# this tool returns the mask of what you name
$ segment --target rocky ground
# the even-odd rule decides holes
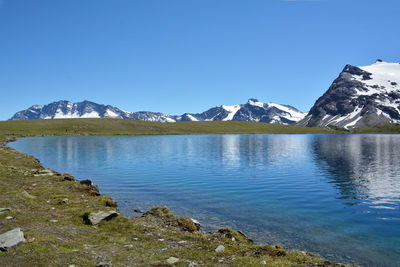
[[[216,232],[206,232],[198,231],[198,226],[188,217],[175,217],[167,207],[155,207],[144,213],[142,217],[126,218],[118,212],[117,205],[109,196],[99,194],[97,187],[89,181],[76,181],[72,175],[57,173],[49,169],[45,169],[35,158],[9,148],[4,144],[13,139],[2,136],[0,140],[0,266],[215,266],[349,266],[330,262],[308,252],[285,250],[281,245],[256,245],[242,233],[226,227]]]

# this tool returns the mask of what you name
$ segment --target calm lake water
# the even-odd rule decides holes
[[[186,135],[180,136],[71,136],[23,138],[9,145],[17,150],[36,156],[45,166],[60,172],[68,172],[80,179],[90,178],[99,186],[101,193],[109,194],[118,202],[120,211],[129,216],[138,216],[132,211],[136,208],[148,209],[155,205],[166,205],[177,215],[188,215],[200,221],[204,230],[214,230],[226,225],[242,230],[259,243],[280,243],[289,248],[313,251],[331,260],[356,263],[366,266],[400,266],[400,135]]]

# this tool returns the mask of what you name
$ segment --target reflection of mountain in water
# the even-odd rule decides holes
[[[221,157],[224,165],[238,166],[241,164],[249,168],[265,169],[265,164],[280,166],[283,164],[285,166],[292,164],[296,164],[302,161],[308,148],[308,140],[306,136],[294,135],[221,135],[219,138],[221,139],[220,143]]]
[[[400,136],[390,135],[357,135],[339,136],[334,135],[330,136],[319,136],[312,145],[316,155],[316,160],[323,165],[326,170],[331,174],[333,181],[340,190],[343,199],[349,199],[353,200],[351,204],[356,204],[360,202],[366,202],[376,208],[395,209],[394,205],[398,205],[400,193]]]

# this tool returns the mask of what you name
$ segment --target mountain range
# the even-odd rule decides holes
[[[261,102],[256,99],[250,99],[244,104],[227,106],[223,105],[211,108],[201,113],[186,113],[180,116],[147,111],[131,112],[127,112],[110,105],[103,105],[88,101],[73,103],[65,100],[55,102],[45,105],[35,105],[25,110],[16,113],[10,120],[43,119],[72,118],[115,118],[130,119],[161,122],[196,121],[246,121],[285,124],[294,124],[303,118],[306,114],[291,106],[272,103],[265,103]]]
[[[348,129],[373,126],[380,123],[400,123],[400,63],[391,63],[378,60],[373,65],[356,67],[358,66],[347,65],[324,94],[318,99],[308,113],[304,113],[293,107],[288,105],[261,102],[256,99],[249,99],[246,104],[232,105],[223,105],[211,108],[201,113],[187,113],[180,115],[171,115],[149,111],[127,112],[111,105],[103,105],[88,101],[74,103],[67,101],[59,101],[44,105],[35,105],[25,110],[16,113],[10,120],[43,119],[68,118],[118,118],[162,122],[195,121],[246,121],[285,124],[296,124],[301,126],[318,127],[336,127]]]

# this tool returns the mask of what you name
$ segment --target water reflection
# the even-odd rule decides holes
[[[315,155],[315,159],[323,169],[327,170],[332,175],[328,176],[340,191],[340,198],[347,199],[349,205],[363,203],[370,205],[371,208],[384,209],[393,209],[398,208],[400,193],[400,136],[392,135],[357,135],[337,136],[333,135],[331,136],[321,136],[314,141],[313,148]]]

